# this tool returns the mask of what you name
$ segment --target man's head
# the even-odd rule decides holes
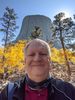
[[[24,51],[25,53],[25,64],[27,71],[27,73],[30,79],[34,81],[39,82],[45,80],[47,77],[48,79],[49,74],[50,64],[50,57],[51,53],[50,55],[51,51],[50,53],[50,48],[47,42],[44,41],[40,39],[33,39],[35,40],[31,40],[26,46]]]

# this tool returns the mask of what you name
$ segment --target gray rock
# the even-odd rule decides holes
[[[41,31],[41,36],[40,34],[39,38],[44,40],[48,42],[51,42],[52,40],[52,30],[51,32],[52,23],[50,18],[46,16],[42,15],[28,15],[30,16],[25,16],[23,20],[20,32],[15,41],[11,42],[14,43],[20,40],[26,40],[30,39],[31,33],[34,32],[35,28],[35,26],[39,27]],[[54,47],[60,49],[58,48],[62,48],[60,41],[54,40],[53,41],[54,46],[53,44]]]
[[[30,39],[28,38],[32,35],[31,34],[34,30],[35,26],[40,27],[41,31],[41,35],[42,36],[38,37],[46,41],[50,41],[51,40],[52,32],[50,28],[51,24],[52,26],[51,19],[45,16],[41,15],[29,15],[31,16],[26,16],[23,20],[21,29],[19,34],[17,38],[16,37],[16,41],[21,40]]]

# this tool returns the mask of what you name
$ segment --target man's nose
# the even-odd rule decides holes
[[[39,54],[35,54],[34,59],[34,61],[40,61],[41,59],[40,55]]]

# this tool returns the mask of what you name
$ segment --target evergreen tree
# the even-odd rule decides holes
[[[0,19],[2,23],[1,22],[2,29],[1,27],[0,31],[3,32],[4,36],[3,40],[4,42],[4,46],[5,46],[12,41],[12,40],[15,35],[14,31],[19,27],[17,25],[16,27],[16,22],[17,16],[14,10],[15,9],[12,9],[8,7],[5,8],[6,12],[5,10],[3,17],[1,18]]]
[[[65,59],[67,67],[68,76],[70,77],[71,73],[70,68],[70,66],[68,62],[68,58],[66,52],[66,47],[67,43],[69,43],[70,42],[73,35],[72,33],[72,29],[73,25],[74,25],[71,17],[69,18],[63,18],[65,17],[65,13],[62,12],[53,17],[56,19],[53,21],[53,29],[52,27],[53,33],[53,38],[60,41],[63,49]]]
[[[72,34],[73,32],[72,38],[72,42],[71,42],[67,44],[68,46],[67,47],[72,50],[75,51],[75,15],[73,15],[74,19],[74,24],[72,28]]]
[[[8,51],[8,45],[13,39],[15,35],[14,31],[19,27],[17,25],[16,27],[16,22],[17,16],[14,10],[15,9],[12,9],[8,7],[7,8],[6,6],[5,11],[2,18],[0,18],[1,23],[2,21],[1,26],[2,28],[0,30],[4,35],[3,42],[4,40],[4,51],[2,59],[2,64],[4,65],[2,65],[4,69],[4,75],[6,75],[7,71],[7,66],[5,64],[6,60],[7,60],[5,56],[5,53],[9,52]]]
[[[30,38],[33,39],[37,38],[41,35],[41,31],[40,27],[36,26],[35,25],[34,30],[31,34]]]

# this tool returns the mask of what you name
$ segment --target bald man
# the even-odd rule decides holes
[[[18,84],[14,84],[13,90],[12,88],[13,93],[9,94],[11,95],[12,94],[11,98],[9,99],[12,100],[75,100],[75,87],[68,83],[64,82],[61,80],[57,80],[50,77],[49,72],[50,70],[51,72],[51,53],[50,48],[48,44],[48,43],[43,40],[39,39],[34,39],[27,43],[26,48],[25,46],[24,53],[25,57],[24,59],[25,67],[26,71],[25,78],[23,81],[22,80],[18,86]],[[7,88],[10,86],[6,86],[8,87],[4,89],[4,91],[2,91],[1,96],[2,99],[0,100],[8,100],[8,96],[7,94],[6,96],[5,91],[9,90]],[[7,93],[8,95],[8,91]]]

